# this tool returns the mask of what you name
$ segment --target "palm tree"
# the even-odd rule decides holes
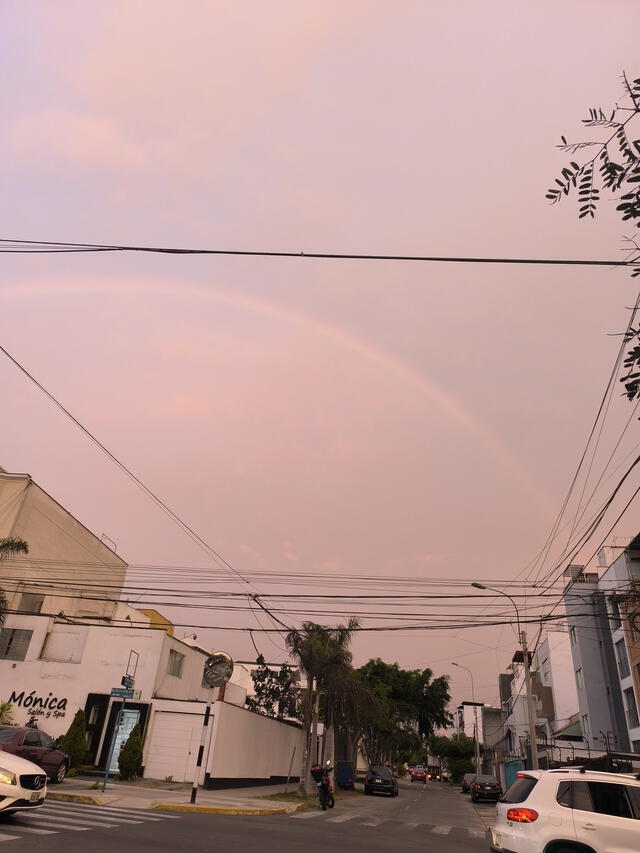
[[[14,537],[7,537],[5,538],[0,538],[0,560],[11,554],[20,553],[28,553],[28,545],[24,540]],[[4,625],[8,607],[8,601],[3,589],[0,586],[0,628]]]
[[[336,704],[339,700],[339,687],[342,675],[351,666],[352,656],[349,646],[352,634],[359,626],[358,620],[350,618],[347,624],[333,628],[310,622],[304,622],[301,628],[290,631],[286,638],[286,643],[293,657],[297,658],[300,668],[307,678],[307,689],[304,705],[304,740],[303,764],[298,793],[305,795],[308,779],[312,744],[317,727],[318,700],[321,691],[325,693],[325,704],[329,721],[335,719]]]

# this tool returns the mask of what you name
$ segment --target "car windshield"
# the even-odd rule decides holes
[[[371,767],[369,772],[374,775],[382,777],[387,777],[387,778],[391,777],[391,772],[388,768],[384,767],[376,766]]]
[[[7,743],[12,742],[15,738],[17,733],[17,729],[4,728],[0,730],[0,743]]]
[[[498,780],[495,777],[486,775],[477,775],[474,779],[475,784],[498,784]]]

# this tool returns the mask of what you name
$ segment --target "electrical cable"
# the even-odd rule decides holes
[[[395,261],[489,264],[546,265],[636,267],[639,262],[632,260],[562,259],[447,256],[403,255],[354,253],[274,251],[251,250],[205,249],[108,244],[95,244],[1,238],[0,243],[0,252],[11,253],[117,252],[131,252],[182,255],[215,255],[315,259]]]

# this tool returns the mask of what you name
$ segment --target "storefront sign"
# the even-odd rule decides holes
[[[9,703],[28,710],[31,716],[50,718],[60,718],[66,715],[67,698],[58,698],[50,691],[47,697],[39,696],[34,689],[29,693],[23,690],[19,693],[13,690],[8,700]]]

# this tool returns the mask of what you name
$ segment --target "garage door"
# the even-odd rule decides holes
[[[155,711],[152,717],[145,750],[145,778],[164,780],[169,777],[178,782],[193,782],[202,729],[202,715],[179,713],[168,711]]]

